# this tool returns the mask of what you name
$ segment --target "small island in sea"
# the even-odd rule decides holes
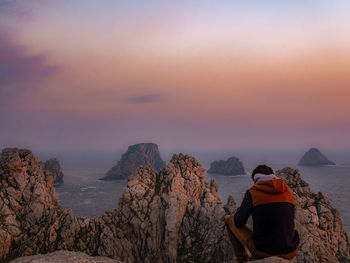
[[[108,180],[127,179],[129,175],[131,175],[138,167],[143,166],[150,166],[157,171],[165,167],[166,163],[162,159],[159,152],[157,144],[151,143],[142,143],[129,146],[127,151],[122,156],[119,162],[108,171],[105,176],[100,179],[103,180]]]
[[[232,175],[238,175],[245,174],[245,170],[242,163],[238,158],[234,157],[231,157],[225,161],[223,160],[216,161],[212,162],[210,167],[208,171],[206,171],[210,174]]]
[[[319,149],[315,148],[311,148],[303,155],[298,164],[300,166],[318,166],[331,165],[335,165],[335,163],[334,162],[329,160],[326,156],[321,153]]]
[[[59,160],[58,160],[55,158],[51,158],[44,163],[43,162],[44,170],[51,172],[52,175],[54,180],[54,183],[57,184],[63,183],[64,174],[63,173],[61,170],[61,166]]]

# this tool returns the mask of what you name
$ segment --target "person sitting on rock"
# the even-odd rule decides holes
[[[286,259],[292,259],[298,251],[299,235],[295,228],[294,220],[295,216],[295,205],[294,196],[282,179],[276,177],[272,168],[265,165],[259,165],[253,170],[252,177],[254,184],[245,194],[241,205],[236,211],[234,215],[226,216],[225,221],[228,235],[233,247],[235,255],[239,262],[246,262],[248,258],[245,248],[246,246],[254,258],[258,259],[273,256],[277,256]],[[245,225],[251,213],[252,214],[253,224],[253,232]]]

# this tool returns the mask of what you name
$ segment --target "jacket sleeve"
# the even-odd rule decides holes
[[[251,213],[252,207],[252,197],[249,191],[250,190],[246,191],[245,195],[240,207],[239,207],[234,215],[234,222],[237,228],[243,228],[247,221]]]

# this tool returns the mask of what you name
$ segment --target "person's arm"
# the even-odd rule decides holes
[[[245,195],[240,207],[239,207],[234,215],[234,222],[237,228],[243,228],[246,223],[250,215],[252,207],[252,199],[251,195],[249,191],[246,191]]]

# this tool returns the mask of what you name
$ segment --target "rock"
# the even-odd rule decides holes
[[[150,166],[157,171],[164,168],[166,166],[165,162],[161,159],[160,152],[159,152],[157,144],[149,143],[139,143],[141,144],[136,144],[128,147],[128,150],[122,155],[121,159],[116,166],[112,167],[101,180],[127,179],[129,175],[131,175],[138,167],[143,166]]]
[[[335,165],[335,163],[327,159],[327,157],[322,154],[318,149],[314,148],[310,148],[309,151],[306,152],[300,160],[298,164],[298,165],[303,166],[314,166],[331,165]]]
[[[204,169],[193,157],[181,154],[174,155],[164,170],[156,172],[152,167],[140,167],[129,177],[127,186],[116,210],[106,211],[103,216],[95,219],[74,216],[70,209],[64,210],[58,202],[55,190],[35,156],[29,150],[4,149],[0,157],[0,211],[5,211],[0,213],[0,260],[7,261],[19,256],[27,256],[61,250],[77,251],[92,255],[104,256],[125,262],[227,262],[233,259],[233,251],[227,237],[224,222],[224,217],[234,211],[235,203],[232,197],[228,197],[228,202],[225,206],[218,195],[218,184],[213,180],[209,183],[204,176]],[[296,226],[301,238],[300,250],[294,262],[350,262],[349,240],[342,224],[339,212],[332,207],[325,193],[314,193],[296,170],[289,168],[285,168],[275,174],[284,179],[294,193],[297,205],[296,212]],[[19,185],[15,178],[19,175],[24,178]],[[261,262],[269,262],[276,259],[270,258]],[[74,258],[76,254],[71,254],[68,258]]]
[[[49,171],[53,177],[54,183],[63,183],[63,179],[64,175],[62,171],[61,170],[60,161],[55,158],[51,158],[44,163],[44,170]]]
[[[224,222],[225,212],[222,201],[218,195],[218,185],[214,180],[209,184],[204,176],[204,170],[197,160],[189,156],[180,154],[174,156],[165,169],[157,172],[151,167],[139,167],[128,179],[128,185],[119,203],[119,207],[112,211],[107,211],[102,217],[95,219],[88,219],[84,217],[75,217],[70,210],[64,210],[58,203],[54,187],[47,183],[47,178],[36,157],[30,153],[26,155],[16,149],[9,149],[2,153],[0,161],[0,171],[2,184],[15,189],[10,191],[14,196],[20,195],[19,207],[16,212],[9,207],[10,213],[2,222],[3,230],[0,234],[4,242],[0,243],[0,259],[7,259],[20,255],[29,255],[52,252],[56,250],[68,250],[85,252],[90,255],[96,255],[105,256],[127,262],[174,262],[179,261],[192,262],[200,260],[202,262],[218,262],[230,260],[232,256],[232,249],[225,233]],[[9,167],[15,167],[25,178],[28,183],[22,192],[13,179],[13,173]],[[7,191],[5,186],[1,191],[0,196],[6,205],[12,196],[4,195]],[[231,210],[234,203],[232,199],[228,206]],[[16,231],[9,230],[13,226]]]
[[[282,258],[276,257],[268,257],[268,258],[257,260],[251,261],[249,262],[262,263],[287,263],[292,261],[290,261]]]
[[[245,171],[242,163],[239,159],[235,157],[232,157],[226,160],[227,161],[221,160],[212,162],[210,168],[207,172],[211,174],[231,175],[236,175],[245,174]]]
[[[88,256],[87,254],[79,252],[75,252],[65,251],[61,250],[63,251],[58,251],[46,254],[42,254],[33,256],[21,257],[10,262],[13,263],[122,263],[121,261],[115,260],[105,257],[98,257],[100,256],[94,257]]]
[[[225,211],[229,214],[234,214],[234,213],[236,209],[236,203],[234,199],[231,195],[229,195],[227,201],[226,205],[224,207]]]
[[[285,168],[277,172],[277,176],[281,177],[291,189],[295,197],[296,205],[296,228],[301,238],[300,242],[299,251],[296,257],[297,262],[350,262],[350,245],[347,233],[343,226],[339,212],[331,204],[325,193],[321,192],[316,193],[311,190],[309,186],[301,177],[298,171],[291,168]]]

